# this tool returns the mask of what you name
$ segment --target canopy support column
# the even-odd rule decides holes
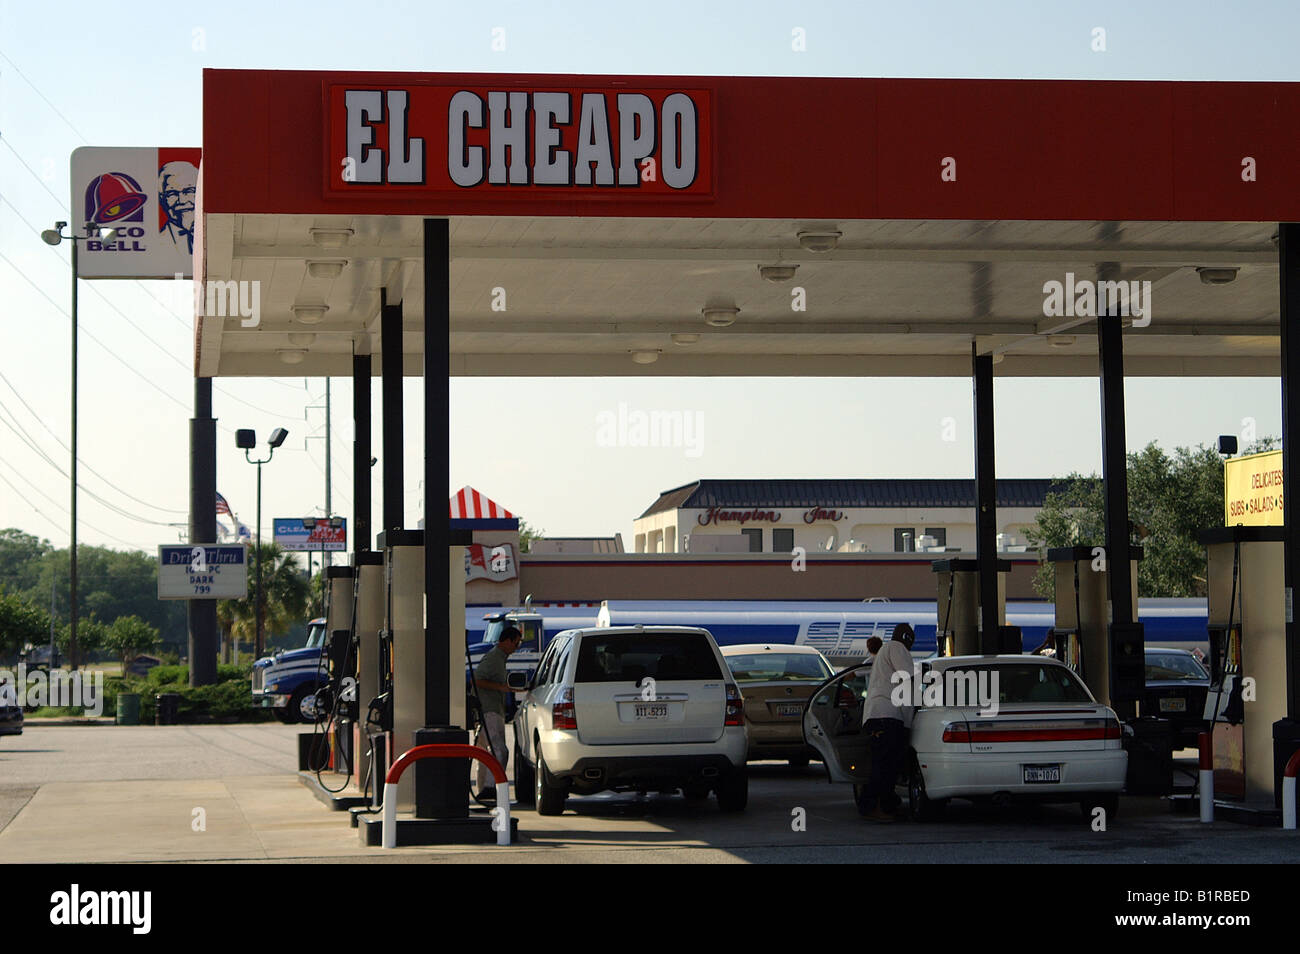
[[[976,559],[978,568],[980,616],[980,651],[985,654],[996,654],[1000,647],[1000,629],[996,535],[996,479],[994,441],[993,359],[991,354],[979,355],[972,344],[972,372],[974,403],[974,434],[976,505]]]

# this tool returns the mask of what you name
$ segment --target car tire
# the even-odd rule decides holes
[[[536,772],[532,765],[525,760],[516,741],[514,747],[513,756],[515,760],[515,798],[520,805],[531,805],[535,803],[536,795],[535,787],[536,783],[535,776]]]
[[[788,763],[791,768],[798,769],[804,769],[810,764],[810,758],[806,756],[802,757],[792,758],[788,760]]]
[[[706,785],[692,784],[682,786],[682,793],[687,801],[696,802],[707,800],[711,793],[710,788]]]
[[[291,720],[290,724],[296,724],[300,723],[311,724],[312,720],[308,719],[301,711],[301,706],[307,697],[316,693],[319,687],[311,684],[303,684],[293,691],[290,697],[287,707],[288,713]]]
[[[908,808],[911,819],[918,822],[933,822],[942,818],[946,805],[946,800],[930,799],[926,793],[923,774],[918,762],[914,758],[908,778]]]
[[[717,787],[716,793],[719,809],[724,812],[740,812],[746,808],[748,795],[748,780],[747,769],[742,767],[725,778]]]
[[[556,816],[563,814],[568,793],[563,786],[556,783],[545,764],[540,748],[537,752],[537,760],[534,784],[534,797],[536,810],[539,815]]]
[[[1091,823],[1093,819],[1093,809],[1102,808],[1105,813],[1105,819],[1107,824],[1118,816],[1119,796],[1115,793],[1106,793],[1104,794],[1090,795],[1081,800],[1080,805],[1082,814],[1085,822]]]

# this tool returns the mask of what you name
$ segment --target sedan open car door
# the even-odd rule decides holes
[[[863,730],[863,708],[871,667],[867,665],[843,671],[819,686],[814,692],[803,714],[804,740],[820,754],[831,782],[865,783],[869,777],[870,758],[868,737]]]

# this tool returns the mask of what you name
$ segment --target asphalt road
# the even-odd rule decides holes
[[[452,862],[780,862],[795,863],[872,862],[1153,863],[1292,862],[1296,855],[1296,833],[1219,822],[1204,827],[1196,814],[1176,814],[1160,799],[1125,798],[1104,831],[1093,831],[1075,805],[993,808],[954,803],[941,824],[872,823],[858,817],[848,787],[828,784],[817,762],[800,771],[778,763],[752,764],[749,808],[739,815],[720,814],[714,801],[692,803],[679,796],[607,794],[571,799],[563,816],[545,818],[516,807],[521,837],[517,845],[384,850],[361,847],[345,813],[328,811],[302,784],[295,769],[297,727],[274,725],[141,727],[31,725],[22,737],[0,739],[0,856],[15,860],[103,861],[146,860]],[[210,825],[201,838],[190,831],[191,806],[206,806]]]

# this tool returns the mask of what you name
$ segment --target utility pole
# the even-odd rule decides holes
[[[326,387],[325,406],[326,418],[325,451],[325,515],[327,519],[333,516],[331,491],[332,493],[331,442],[331,379],[326,376]],[[327,557],[324,550],[324,544],[322,540],[322,574],[325,565],[332,565],[332,553]]]

